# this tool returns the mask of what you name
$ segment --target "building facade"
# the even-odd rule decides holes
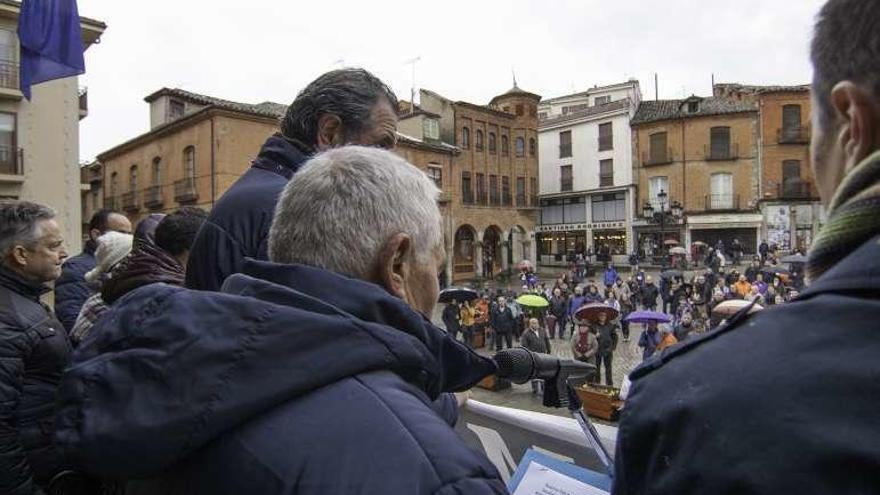
[[[750,99],[757,102],[760,122],[759,133],[759,166],[761,170],[761,181],[759,185],[760,209],[764,219],[764,227],[761,237],[785,252],[797,250],[806,251],[825,219],[825,211],[821,204],[812,173],[809,148],[811,130],[809,120],[811,110],[810,85],[792,86],[752,86],[737,84],[716,84],[714,91],[716,96],[738,99]]]
[[[253,105],[222,100],[177,89],[164,88],[144,98],[150,105],[151,130],[101,153],[96,164],[91,165],[90,183],[95,185],[99,174],[104,207],[124,213],[134,224],[153,212],[168,213],[182,206],[196,206],[209,210],[217,199],[247,170],[266,138],[277,131],[277,123],[286,106],[269,102]]]
[[[720,241],[728,246],[737,238],[747,253],[755,253],[763,227],[763,217],[759,210],[761,174],[758,164],[759,150],[759,124],[757,103],[751,100],[719,97],[704,98],[694,96],[681,100],[643,101],[632,121],[633,137],[633,159],[638,185],[638,205],[651,205],[654,212],[669,211],[674,203],[680,205],[685,215],[679,218],[665,217],[661,223],[643,217],[634,223],[636,245],[640,254],[649,258],[664,252],[673,242],[689,248],[696,240],[714,246]]]
[[[79,121],[87,115],[87,92],[79,88],[77,76],[46,82],[33,86],[31,101],[25,100],[20,90],[19,73],[19,41],[16,33],[20,3],[4,0],[0,4],[0,198],[28,200],[48,205],[56,211],[68,251],[74,255],[81,250],[80,215],[82,186],[79,163]],[[106,28],[103,22],[80,17],[80,26],[84,48],[88,48],[98,40]]]
[[[596,87],[585,92],[550,99],[541,102],[539,109],[540,202],[541,218],[538,230],[538,261],[543,266],[565,265],[574,255],[590,252],[604,254],[616,263],[626,263],[627,255],[633,250],[632,221],[638,215],[632,161],[632,140],[630,123],[642,98],[637,80],[610,86]]]

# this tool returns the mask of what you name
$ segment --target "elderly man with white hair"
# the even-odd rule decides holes
[[[110,316],[97,321],[94,338],[88,341],[63,382],[56,440],[83,471],[102,477],[127,480],[138,493],[285,494],[371,493],[392,494],[484,494],[507,493],[497,471],[484,456],[468,448],[452,429],[458,412],[450,392],[466,390],[496,369],[493,362],[474,353],[428,320],[438,294],[438,273],[444,258],[436,187],[422,172],[391,152],[366,147],[346,147],[326,152],[310,160],[287,186],[278,203],[269,238],[270,262],[250,260],[241,273],[228,278],[220,293],[193,291],[156,283],[140,288],[118,300]]]

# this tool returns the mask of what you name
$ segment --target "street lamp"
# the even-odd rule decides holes
[[[650,202],[646,202],[643,208],[643,214],[645,218],[655,223],[660,223],[661,249],[665,248],[665,225],[667,221],[676,222],[680,219],[683,213],[683,206],[677,201],[673,201],[670,206],[669,211],[666,210],[666,205],[669,198],[667,193],[662,189],[657,195],[657,200],[659,207],[659,211],[655,211]]]

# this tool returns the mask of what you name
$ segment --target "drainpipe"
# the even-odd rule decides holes
[[[211,150],[210,154],[211,166],[211,204],[212,210],[215,204],[216,194],[216,181],[215,158],[215,146],[214,119],[213,115],[210,120],[210,132]]]
[[[686,205],[687,197],[686,192],[687,190],[686,185],[687,181],[686,166],[686,142],[685,137],[686,119],[682,119],[681,123],[682,157],[682,198],[681,203],[683,207],[683,212],[687,212],[687,203]],[[686,215],[682,215],[684,226],[684,238],[682,241],[682,245],[689,246],[689,236],[687,224]]]

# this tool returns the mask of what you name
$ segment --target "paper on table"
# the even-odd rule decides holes
[[[522,479],[512,495],[608,495],[609,492],[599,489],[546,467],[531,460]]]

